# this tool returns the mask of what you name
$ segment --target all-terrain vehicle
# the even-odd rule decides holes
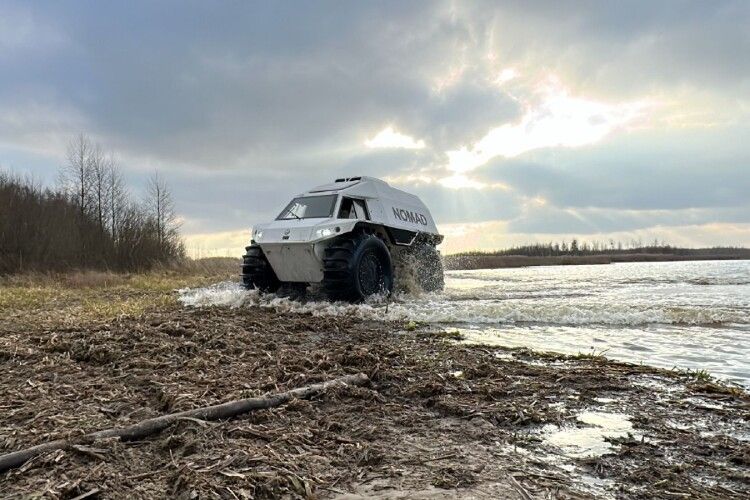
[[[443,266],[436,246],[443,241],[430,212],[418,197],[392,187],[383,180],[363,176],[337,179],[333,183],[319,186],[297,196],[285,207],[274,221],[254,226],[251,241],[243,258],[242,283],[248,289],[255,288],[265,292],[276,292],[283,288],[303,291],[311,284],[320,284],[330,300],[358,302],[374,294],[390,294],[395,287],[408,288],[414,283],[427,292],[442,290],[444,285]]]

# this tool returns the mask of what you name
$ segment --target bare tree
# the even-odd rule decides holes
[[[82,216],[85,215],[89,207],[89,196],[91,185],[91,164],[90,157],[93,151],[93,147],[88,137],[83,134],[79,134],[75,139],[70,142],[67,153],[67,163],[62,172],[62,179],[66,190],[70,193],[71,197],[77,205]]]
[[[146,204],[149,216],[152,220],[154,224],[160,251],[164,251],[171,247],[175,242],[179,226],[171,193],[166,182],[161,177],[157,171],[148,179],[147,196]]]
[[[107,211],[109,204],[107,198],[107,159],[102,152],[101,148],[97,143],[91,147],[91,149],[88,160],[89,164],[90,181],[91,187],[89,191],[91,199],[89,204],[93,212],[101,233],[104,233],[107,216]]]
[[[107,197],[109,204],[108,210],[110,231],[113,240],[117,243],[119,231],[127,206],[128,194],[124,179],[115,158],[112,154],[107,157],[106,167]]]
[[[124,178],[112,154],[102,154],[102,149],[82,134],[70,142],[65,164],[60,171],[60,189],[46,189],[33,177],[25,178],[0,170],[0,273],[30,269],[54,271],[78,268],[112,269],[133,271],[144,270],[162,263],[170,263],[184,258],[184,248],[178,233],[179,224],[171,194],[165,181],[157,174],[149,179],[148,194],[144,203],[133,203],[129,198]]]

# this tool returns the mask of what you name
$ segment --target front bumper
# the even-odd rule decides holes
[[[259,243],[265,255],[279,280],[285,282],[317,283],[323,281],[323,264],[322,255],[323,249],[320,244],[306,242],[304,243]]]

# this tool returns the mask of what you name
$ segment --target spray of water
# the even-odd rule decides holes
[[[184,305],[194,307],[212,306],[272,308],[282,313],[307,313],[317,316],[348,316],[369,320],[415,321],[459,328],[469,341],[572,353],[590,352],[593,345],[597,352],[606,351],[608,357],[663,366],[707,369],[712,373],[750,382],[750,361],[746,354],[750,348],[750,262],[703,262],[585,266],[465,271],[449,271],[446,276],[446,287],[444,293],[422,293],[413,274],[403,273],[396,293],[388,300],[378,296],[362,304],[330,303],[320,294],[310,293],[303,299],[295,300],[245,290],[235,283],[222,283],[206,288],[181,290],[179,298]]]

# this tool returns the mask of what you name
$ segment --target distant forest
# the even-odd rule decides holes
[[[597,241],[589,242],[572,239],[569,244],[566,240],[558,243],[538,243],[511,247],[511,248],[492,251],[471,251],[454,254],[458,256],[517,256],[540,257],[616,255],[639,255],[643,254],[656,255],[669,255],[689,257],[735,257],[750,258],[750,249],[738,247],[684,248],[673,246],[667,243],[656,240],[649,244],[645,244],[640,240],[631,240],[624,243],[620,241],[610,240],[603,242]]]
[[[97,269],[119,271],[139,271],[184,258],[184,248],[178,233],[178,222],[172,198],[166,182],[156,173],[147,179],[146,196],[141,200],[133,199],[113,155],[106,153],[83,134],[69,144],[65,166],[61,168],[58,185],[53,188],[42,187],[37,181],[0,170],[0,275],[28,271],[48,272],[75,269]]]

